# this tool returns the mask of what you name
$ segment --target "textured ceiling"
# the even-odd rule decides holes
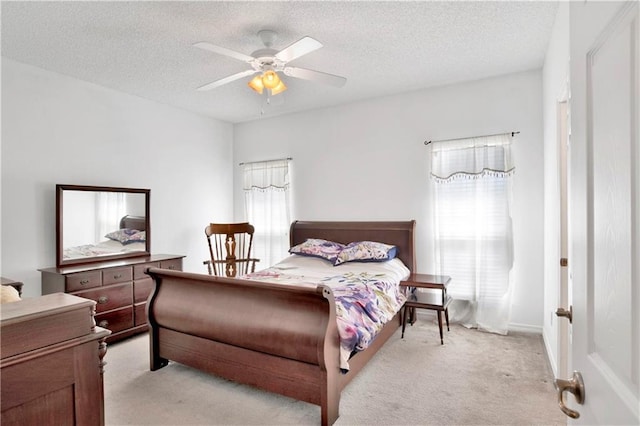
[[[212,1],[190,2],[74,2],[1,1],[2,56],[123,92],[231,122],[240,122],[287,113],[342,104],[429,87],[541,68],[558,4],[554,1],[498,2],[384,2],[370,1],[224,2]],[[256,34],[261,29],[275,30],[279,35],[273,47],[279,50],[308,34],[325,46],[291,62],[292,66],[314,69],[347,77],[346,85],[340,88],[284,77],[289,89],[282,94],[280,105],[264,105],[264,99],[247,87],[248,77],[206,92],[196,91],[199,86],[247,69],[248,65],[238,60],[192,47],[192,43],[204,41],[247,54],[264,47]]]

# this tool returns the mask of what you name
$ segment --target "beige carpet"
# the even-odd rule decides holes
[[[557,406],[552,374],[547,362],[541,335],[518,333],[502,336],[480,332],[453,325],[450,332],[445,332],[445,345],[440,345],[437,325],[421,316],[417,324],[408,328],[402,340],[398,331],[369,364],[342,392],[338,425],[565,425],[566,419]],[[104,376],[106,425],[318,425],[320,421],[320,407],[224,380],[175,363],[155,372],[149,371],[148,339],[147,334],[109,345]]]

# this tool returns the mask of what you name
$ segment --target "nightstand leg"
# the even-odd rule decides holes
[[[402,329],[401,340],[404,336],[405,328],[406,327],[407,315],[407,310],[410,309],[406,306],[403,307],[402,322]]]
[[[450,331],[449,325],[449,321],[448,308],[446,308],[445,311],[445,315],[447,327],[447,331]]]
[[[441,344],[443,345],[443,332],[442,315],[442,311],[438,310],[437,313],[439,328],[441,340]]]

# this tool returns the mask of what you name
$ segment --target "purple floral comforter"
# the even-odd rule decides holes
[[[243,278],[290,285],[315,287],[320,283],[332,289],[336,302],[337,323],[340,337],[341,367],[344,371],[349,369],[348,360],[353,352],[366,349],[371,343],[382,328],[400,309],[406,299],[399,286],[399,282],[409,276],[409,269],[398,259],[374,263],[350,262],[334,267],[329,261],[317,258],[292,255],[272,267],[243,276]]]

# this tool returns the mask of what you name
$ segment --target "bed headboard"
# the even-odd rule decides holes
[[[345,244],[356,241],[375,241],[395,245],[398,249],[398,256],[411,271],[415,273],[415,261],[414,242],[415,220],[408,221],[382,221],[354,222],[346,221],[342,222],[334,221],[293,221],[290,230],[290,247],[302,243],[309,238],[320,238]]]
[[[146,218],[142,216],[136,216],[126,215],[121,218],[120,223],[120,229],[124,229],[126,228],[131,229],[142,230],[146,230]]]

